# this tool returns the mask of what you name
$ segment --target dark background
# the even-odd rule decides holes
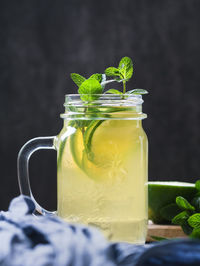
[[[200,108],[199,104],[200,96],[200,0],[151,0],[102,0],[98,1],[90,0],[63,0],[59,1],[51,0],[46,1],[34,0],[4,1],[0,0],[0,126],[0,165],[1,169],[0,184],[0,209],[6,209],[12,197],[19,194],[16,169],[17,154],[21,146],[31,138],[38,136],[46,136],[58,134],[62,126],[62,121],[59,116],[63,111],[64,94],[76,92],[76,87],[68,76],[72,72],[89,75],[96,72],[103,72],[106,66],[117,65],[121,57],[127,55],[133,59],[135,71],[134,78],[128,84],[129,89],[136,87],[147,89],[150,94],[145,96],[144,111],[148,114],[148,118],[144,122],[144,126],[149,138],[149,180],[163,180],[196,181],[200,176]],[[52,151],[41,151],[33,155],[30,165],[31,177],[31,182],[35,196],[42,205],[50,209],[56,208],[56,153]]]

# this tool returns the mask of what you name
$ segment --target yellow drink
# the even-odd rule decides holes
[[[120,241],[134,243],[144,243],[146,238],[147,222],[147,156],[148,150],[147,138],[142,128],[141,120],[128,120],[121,118],[122,119],[93,120],[87,121],[84,127],[79,127],[75,126],[66,120],[63,129],[57,138],[58,156],[58,215],[67,221],[81,223],[98,227],[102,230],[106,237],[112,241]],[[123,112],[118,112],[123,117]]]

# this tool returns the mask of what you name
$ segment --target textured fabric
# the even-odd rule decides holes
[[[34,204],[30,198],[24,196],[20,196],[11,201],[8,212],[0,212],[0,265],[7,266],[90,266],[132,266],[161,265],[200,265],[200,241],[185,240],[167,241],[159,244],[141,245],[136,245],[121,243],[109,243],[97,229],[85,226],[68,224],[57,217],[49,216],[37,216],[32,215],[35,209]]]

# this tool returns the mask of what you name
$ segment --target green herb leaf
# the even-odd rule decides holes
[[[194,229],[193,229],[192,233],[190,235],[191,238],[200,239],[200,228],[196,228]]]
[[[96,73],[92,75],[91,75],[89,79],[96,79],[100,84],[102,81],[102,74]]]
[[[195,208],[197,212],[200,212],[200,196],[195,196],[192,201],[191,204],[192,202],[192,204]]]
[[[198,180],[197,182],[196,180],[195,186],[198,191],[200,191],[200,180]]]
[[[110,89],[106,91],[105,94],[107,93],[112,94],[124,94],[118,90],[114,89]]]
[[[167,238],[156,236],[151,235],[150,237],[154,240],[159,241],[170,240]]]
[[[123,57],[120,62],[119,65],[118,69],[120,73],[126,81],[130,79],[132,77],[133,73],[133,64],[131,58],[127,57]]]
[[[143,89],[132,89],[134,90],[127,91],[126,94],[132,94],[139,95],[144,94],[148,94],[148,91],[147,91]]]
[[[160,209],[160,214],[162,217],[163,218],[166,220],[171,222],[171,220],[172,220],[174,216],[178,215],[179,212],[180,214],[180,208],[176,205],[178,204],[173,203],[168,205],[167,205],[164,207]]]
[[[193,229],[188,223],[186,220],[181,226],[181,227],[183,231],[186,235],[190,235],[192,233]]]
[[[199,228],[200,230],[200,213],[197,213],[189,217],[188,222],[189,225],[194,228]]]
[[[105,70],[105,74],[108,76],[113,77],[120,77],[121,79],[121,75],[119,69],[114,67],[109,67]]]
[[[75,84],[79,87],[80,87],[82,83],[87,79],[82,76],[76,73],[71,73],[70,75]]]
[[[188,215],[187,211],[184,211],[182,212],[177,215],[172,219],[172,223],[177,225],[181,225],[185,223],[185,220],[186,222],[189,217],[189,213]]]
[[[87,79],[89,80],[85,80],[81,85],[78,90],[78,93],[81,94],[81,99],[85,101],[90,101],[98,99],[98,96],[94,94],[101,94],[103,90],[103,89],[100,83],[95,79]]]
[[[176,203],[181,209],[185,210],[194,211],[195,209],[186,199],[180,196],[179,196],[177,197],[176,198]]]

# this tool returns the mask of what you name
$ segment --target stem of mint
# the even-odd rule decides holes
[[[127,93],[126,92],[126,81],[123,81],[123,94]]]

